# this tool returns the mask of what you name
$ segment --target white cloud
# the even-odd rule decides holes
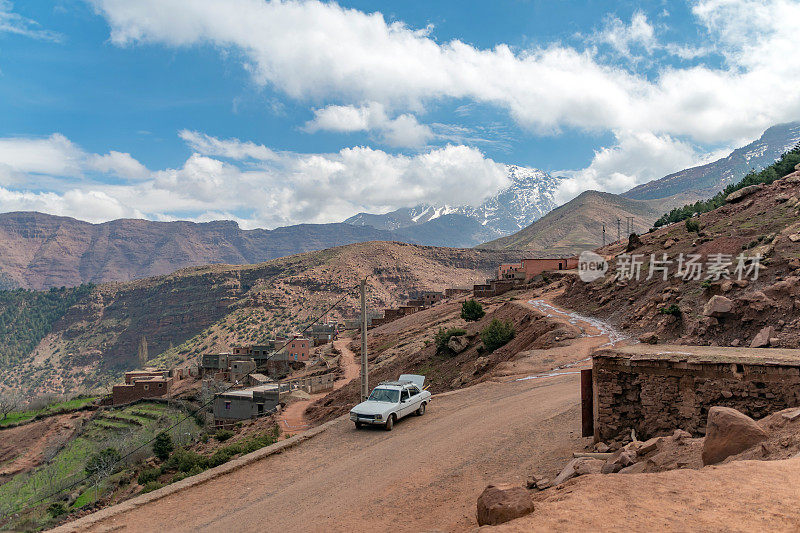
[[[197,132],[182,131],[181,136],[190,147],[205,149],[233,162],[198,153],[192,154],[180,167],[149,171],[127,155],[114,152],[104,155],[87,153],[64,137],[56,134],[46,139],[0,139],[0,162],[15,172],[16,181],[0,189],[0,210],[35,210],[93,221],[132,217],[166,220],[177,218],[207,220],[222,216],[239,221],[245,227],[273,227],[303,222],[338,222],[359,211],[381,211],[428,202],[475,205],[507,183],[505,167],[487,158],[476,148],[450,145],[413,155],[396,155],[366,147],[346,148],[331,154],[276,153],[262,146],[233,139],[220,139]],[[133,179],[113,184],[97,181],[82,175],[87,168],[124,174]]]
[[[703,0],[693,3],[695,18],[730,63],[723,68],[699,65],[686,68],[662,67],[656,76],[650,78],[601,61],[591,50],[581,50],[559,44],[519,50],[500,44],[491,49],[480,49],[456,40],[440,43],[431,37],[431,28],[416,30],[400,22],[387,22],[379,12],[370,14],[312,0],[265,1],[259,0],[232,0],[222,3],[210,0],[92,0],[111,25],[111,42],[123,46],[142,42],[178,46],[210,44],[224,50],[240,50],[256,83],[269,84],[294,98],[312,101],[337,101],[338,105],[358,106],[362,102],[377,102],[389,109],[421,110],[431,100],[466,99],[495,105],[507,110],[516,121],[535,132],[555,132],[566,126],[590,130],[629,130],[688,137],[697,142],[717,143],[747,136],[753,137],[772,124],[800,117],[800,93],[794,89],[800,78],[800,64],[786,59],[796,52],[794,29],[800,21],[800,4],[786,0]],[[653,28],[643,14],[635,14],[629,25],[613,23],[607,34],[621,51],[633,46],[654,47]]]
[[[224,157],[239,160],[251,159],[264,161],[277,159],[277,154],[265,146],[249,142],[242,142],[237,139],[223,140],[198,132],[189,130],[181,130],[178,135],[194,151],[204,155]]]
[[[664,135],[659,136],[649,133],[626,131],[615,131],[616,145],[596,151],[590,165],[583,170],[555,172],[569,178],[561,183],[557,197],[560,202],[565,202],[573,198],[585,190],[592,189],[618,193],[626,191],[641,183],[656,179],[677,171],[707,162],[709,155],[702,154],[697,147],[689,143]]]
[[[42,40],[58,41],[61,39],[61,35],[55,32],[40,28],[39,24],[35,21],[24,17],[18,14],[13,12],[13,3],[8,0],[0,0],[0,33],[9,33]]]
[[[61,134],[56,133],[44,138],[16,137],[0,138],[0,169],[5,168],[10,175],[39,174],[43,175],[73,178],[82,178],[86,172],[98,172],[110,174],[126,179],[141,179],[148,175],[149,171],[129,154],[113,151],[104,155],[87,153]]]
[[[630,24],[626,25],[623,21],[614,16],[608,18],[603,29],[592,36],[591,41],[607,44],[618,53],[628,58],[632,57],[632,48],[641,47],[648,53],[652,53],[658,44],[655,37],[655,31],[652,25],[648,22],[646,14],[638,10],[632,15]]]
[[[348,133],[359,131],[372,131],[377,132],[381,142],[396,147],[418,147],[423,146],[434,137],[434,133],[429,126],[420,124],[415,116],[410,114],[402,114],[394,118],[390,118],[382,104],[374,102],[361,106],[343,105],[333,105],[314,110],[314,118],[305,125],[305,131],[314,132],[322,130]]]

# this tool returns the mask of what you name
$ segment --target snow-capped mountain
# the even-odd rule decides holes
[[[562,178],[554,177],[541,170],[513,165],[506,166],[510,185],[493,196],[477,207],[422,204],[411,208],[402,208],[392,212],[380,215],[360,213],[343,222],[359,226],[372,226],[378,229],[395,230],[422,225],[448,215],[459,215],[448,217],[450,227],[457,220],[464,220],[465,231],[474,232],[475,220],[483,227],[483,235],[504,236],[524,228],[556,207],[555,195]]]

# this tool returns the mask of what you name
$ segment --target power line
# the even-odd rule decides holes
[[[68,485],[31,503],[6,513],[7,517],[27,509],[31,509],[40,503],[51,498],[84,482],[91,480],[92,476],[86,476]],[[283,346],[268,356],[265,360],[268,360],[286,348],[291,341],[296,339],[303,335],[306,331],[334,308],[350,294],[350,291],[360,288],[360,283],[348,291],[317,318],[311,322],[297,335],[292,339],[287,339]],[[215,393],[211,400],[203,404],[193,412],[187,415],[159,433],[165,433],[173,429],[185,421],[201,412],[215,400],[217,395],[222,394],[234,388],[238,384],[232,384],[231,386],[219,392]],[[154,437],[122,456],[114,463],[114,467],[140,450],[154,442],[157,437]]]

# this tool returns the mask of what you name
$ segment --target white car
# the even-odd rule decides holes
[[[355,424],[355,428],[361,428],[363,424],[382,425],[387,431],[391,431],[395,422],[401,418],[414,413],[419,416],[425,413],[427,404],[431,402],[431,393],[423,389],[424,377],[419,375],[403,374],[397,381],[385,382],[380,383],[372,392],[366,401],[355,406],[350,412],[350,418]]]

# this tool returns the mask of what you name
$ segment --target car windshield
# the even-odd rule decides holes
[[[376,388],[372,392],[369,397],[370,401],[386,402],[393,403],[398,403],[400,391],[396,390]]]

